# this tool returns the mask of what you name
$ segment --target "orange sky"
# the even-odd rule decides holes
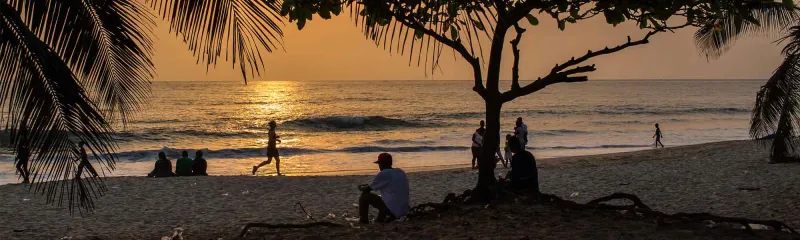
[[[287,22],[285,29],[285,50],[264,55],[268,71],[262,73],[261,80],[422,80],[426,79],[447,80],[467,80],[472,78],[471,68],[460,58],[453,59],[452,53],[445,53],[441,61],[442,71],[427,76],[424,67],[408,66],[408,57],[389,53],[365,38],[351,22],[347,13],[329,20],[316,19],[308,23],[303,31],[298,31],[295,24]],[[598,70],[590,75],[590,79],[756,79],[768,77],[781,61],[780,48],[767,38],[747,38],[739,41],[732,51],[728,52],[723,58],[709,62],[698,54],[692,39],[693,29],[684,29],[674,33],[662,33],[651,38],[650,44],[630,48],[617,53],[595,58]],[[635,23],[628,22],[616,27],[606,24],[603,18],[597,18],[567,26],[566,31],[558,30],[554,21],[542,18],[541,25],[534,27],[529,26],[520,46],[522,51],[520,77],[524,80],[531,80],[543,75],[555,64],[592,49],[621,44],[629,34],[635,39],[644,35],[644,31],[637,28]],[[241,80],[240,72],[224,62],[207,72],[205,66],[195,64],[195,59],[184,44],[168,33],[166,23],[160,23],[157,29],[156,52],[154,58],[157,74],[156,81],[182,80]],[[510,66],[512,58],[509,44],[503,62],[504,70],[502,79],[510,79]],[[507,40],[511,40],[513,31],[509,31]]]

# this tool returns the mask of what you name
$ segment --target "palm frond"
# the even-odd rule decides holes
[[[281,27],[283,23],[280,15],[281,3],[275,0],[146,0],[163,18],[170,20],[170,31],[182,37],[197,58],[198,63],[203,62],[209,67],[216,64],[224,52],[225,60],[229,60],[236,66],[237,62],[246,83],[247,76],[259,76],[264,64],[261,54],[265,51],[270,53],[282,45],[281,39],[283,34]]]
[[[781,114],[778,123],[777,128],[771,149],[771,161],[776,162],[786,161],[793,158],[796,149],[800,146],[800,142],[795,136],[798,130],[800,130],[800,121],[798,121],[800,114],[800,99],[794,94],[789,94],[785,99],[781,110]]]
[[[142,106],[149,95],[149,85],[154,73],[153,64],[149,58],[152,54],[153,16],[142,4],[135,0],[50,0],[28,1],[11,0],[11,4],[24,16],[23,20],[37,36],[50,46],[73,70],[93,100],[108,119],[114,119],[118,116],[124,125],[130,115]]]
[[[80,81],[60,55],[34,33],[25,23],[20,12],[12,5],[6,2],[0,2],[0,52],[3,56],[0,60],[0,72],[4,78],[0,83],[0,107],[8,116],[7,124],[13,129],[21,129],[25,132],[13,131],[12,140],[16,145],[26,140],[32,150],[30,164],[34,191],[47,195],[48,202],[62,205],[66,200],[71,210],[78,205],[82,209],[92,209],[94,205],[91,197],[103,193],[103,185],[99,176],[89,175],[87,179],[76,175],[75,171],[78,164],[75,160],[78,156],[75,141],[85,141],[91,151],[96,153],[93,158],[104,168],[113,169],[115,160],[113,153],[116,148],[111,133],[111,128],[85,91]]]
[[[409,65],[425,66],[432,75],[439,67],[439,61],[446,47],[441,41],[408,26],[408,21],[398,21],[395,15],[401,15],[410,20],[412,24],[417,24],[436,33],[441,36],[464,45],[473,56],[478,56],[483,61],[483,43],[487,40],[491,41],[494,32],[495,18],[487,15],[495,15],[489,3],[480,3],[471,8],[449,6],[453,4],[464,4],[464,2],[454,1],[427,0],[407,3],[400,1],[380,1],[357,0],[346,2],[351,11],[351,17],[366,37],[390,52],[409,56]],[[447,21],[438,17],[431,19],[422,19],[417,16],[445,16],[445,13],[457,16],[451,21]],[[454,55],[459,54],[450,48]],[[458,9],[456,13],[452,13],[453,9]],[[421,14],[424,10],[429,14]]]
[[[790,27],[787,35],[777,41],[780,43],[786,42],[786,46],[782,49],[782,54],[786,56],[792,55],[796,55],[800,54],[800,26],[794,26]]]
[[[745,19],[742,14],[733,13],[723,14],[723,18],[713,19],[697,30],[694,37],[696,46],[705,57],[712,59],[717,58],[729,50],[738,38],[746,34],[757,35],[779,34],[798,19],[798,11],[794,8],[789,8],[784,4],[780,2],[758,2],[751,5],[749,16],[753,18],[749,20]]]

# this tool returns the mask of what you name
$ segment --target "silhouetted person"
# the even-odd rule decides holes
[[[656,129],[655,133],[653,137],[653,138],[657,139],[655,141],[655,148],[658,148],[659,143],[663,149],[664,146],[662,142],[661,143],[662,133],[660,129],[658,123],[655,124]]]
[[[80,141],[78,145],[79,149],[79,158],[78,160],[80,161],[77,168],[76,178],[81,178],[82,176],[83,169],[86,168],[92,175],[92,177],[98,177],[98,174],[88,160],[88,158],[85,148],[84,150],[84,145],[87,144],[83,141]]]
[[[30,150],[27,144],[27,139],[23,137],[23,139],[20,143],[17,151],[16,162],[16,169],[20,174],[23,178],[23,183],[30,183],[30,178],[29,180],[30,174],[28,164],[30,156]]]
[[[528,141],[528,128],[526,124],[525,125],[521,117],[518,117],[516,121],[514,131],[514,135],[518,140],[523,150],[526,148]]]
[[[513,154],[511,162],[511,169],[510,174],[511,186],[516,190],[532,191],[534,193],[539,193],[538,178],[538,170],[537,170],[535,158],[532,153],[523,149],[518,141],[509,141],[509,148]]]
[[[188,152],[186,151],[182,151],[181,158],[180,158],[176,160],[175,171],[176,176],[192,176],[192,159],[188,157]]]
[[[206,173],[207,167],[207,162],[203,157],[203,152],[198,150],[196,153],[196,157],[192,162],[191,170],[192,168],[192,175],[197,176],[208,176],[207,171]]]
[[[409,185],[406,173],[400,169],[396,169],[392,168],[392,156],[388,153],[380,153],[378,159],[374,163],[378,164],[380,171],[372,180],[368,185],[362,185],[358,187],[362,193],[359,199],[359,207],[360,223],[369,223],[369,206],[376,208],[379,212],[375,222],[389,222],[406,215],[409,211],[410,205]],[[377,190],[381,192],[381,197],[370,192],[373,190]]]
[[[504,165],[506,168],[508,164],[510,164],[512,157],[512,153],[509,146],[509,142],[512,141],[519,141],[511,134],[507,134],[505,138],[505,142],[504,151],[505,152],[503,165]]]
[[[274,158],[276,162],[276,167],[277,175],[279,176],[281,175],[280,170],[280,160],[279,153],[277,149],[276,144],[281,142],[280,137],[276,133],[275,129],[276,129],[276,121],[271,121],[267,124],[269,124],[268,138],[267,155],[267,161],[262,162],[257,166],[253,166],[252,173],[254,175],[260,167],[271,163],[272,159]]]
[[[472,145],[471,149],[472,155],[472,167],[474,170],[477,166],[478,161],[481,151],[483,143],[483,136],[485,132],[485,123],[482,119],[480,122],[480,128],[476,129],[472,136]]]
[[[154,168],[148,175],[148,177],[171,177],[175,175],[172,171],[172,166],[171,161],[167,159],[165,154],[162,150],[162,152],[159,152],[157,162],[156,160]]]
[[[502,143],[501,133],[498,133],[498,141],[496,153],[496,161],[498,161],[502,163],[504,167],[508,168],[507,167],[507,164],[503,157],[501,145]]]

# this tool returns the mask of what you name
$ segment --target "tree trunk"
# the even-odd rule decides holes
[[[500,142],[500,113],[502,108],[502,104],[500,101],[493,99],[486,99],[486,131],[484,135],[482,148],[478,162],[479,162],[479,171],[478,182],[475,191],[475,199],[481,201],[487,201],[493,199],[493,195],[491,188],[495,182],[495,177],[494,172],[496,165],[495,153],[497,152]]]

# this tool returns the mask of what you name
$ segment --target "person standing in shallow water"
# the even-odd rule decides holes
[[[661,143],[661,138],[663,137],[658,123],[655,124],[656,129],[655,133],[653,137],[653,138],[657,139],[655,141],[655,148],[658,148],[659,143],[663,149],[664,146],[662,142]]]
[[[481,120],[480,123],[480,128],[476,129],[472,136],[472,145],[471,149],[472,153],[472,168],[474,169],[479,165],[477,165],[483,143],[483,136],[485,132],[485,121]]]
[[[27,140],[23,136],[23,140],[20,143],[19,147],[17,151],[16,164],[16,168],[17,170],[23,178],[23,183],[30,183],[29,178],[30,173],[28,169],[28,163],[30,155],[30,151],[27,144]]]
[[[278,176],[281,176],[280,169],[280,160],[279,153],[276,147],[277,143],[281,143],[280,137],[276,133],[275,129],[276,129],[276,121],[270,121],[269,124],[268,138],[267,155],[267,161],[265,161],[256,166],[253,166],[252,173],[254,175],[260,167],[271,163],[273,158],[275,159],[276,163],[276,171]]]

